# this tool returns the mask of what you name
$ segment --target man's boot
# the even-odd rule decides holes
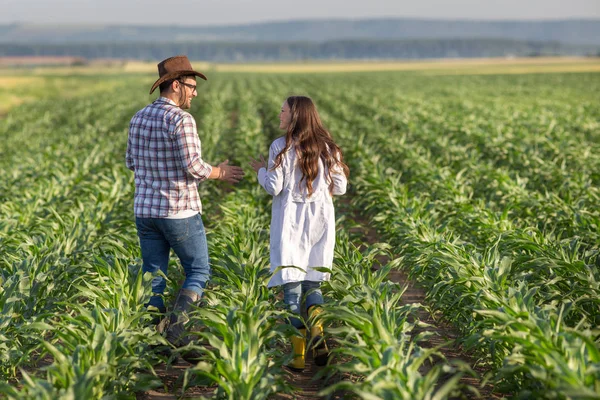
[[[296,372],[300,372],[304,370],[305,366],[306,340],[306,329],[299,329],[300,336],[296,335],[292,336],[291,340],[293,359],[286,367],[291,370]]]
[[[309,307],[308,312],[309,319],[312,323],[311,328],[311,346],[313,353],[313,358],[317,366],[326,366],[329,356],[329,352],[324,337],[324,332],[322,322],[316,317],[322,313],[322,308],[316,305]]]
[[[190,339],[185,336],[185,325],[189,320],[188,313],[195,304],[200,300],[200,296],[194,291],[187,289],[181,289],[176,300],[170,319],[169,326],[166,332],[166,338],[169,343],[178,348],[187,346],[190,342]],[[202,358],[199,352],[192,350],[182,352],[181,357],[189,363],[195,364]]]
[[[151,305],[146,305],[146,310],[151,313],[155,314],[151,321],[150,320],[150,325],[155,327],[158,333],[163,333],[165,329],[167,321],[166,314],[166,307],[158,307]]]

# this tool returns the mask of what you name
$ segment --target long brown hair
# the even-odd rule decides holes
[[[334,141],[331,135],[323,126],[315,105],[309,97],[301,96],[291,96],[286,99],[291,115],[291,121],[287,129],[285,146],[275,159],[274,168],[280,167],[284,155],[294,143],[302,175],[301,181],[305,182],[309,197],[314,191],[312,185],[318,174],[318,163],[320,158],[327,168],[327,178],[330,194],[333,190],[333,181],[331,177],[331,171],[334,166],[340,166],[347,178],[349,174],[349,168],[343,161],[343,157],[341,149]]]

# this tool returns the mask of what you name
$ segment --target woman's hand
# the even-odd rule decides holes
[[[250,165],[254,170],[257,174],[261,168],[265,168],[267,167],[267,163],[262,155],[259,156],[260,160],[256,160],[252,158],[251,159]]]

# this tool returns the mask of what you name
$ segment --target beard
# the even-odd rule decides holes
[[[191,97],[188,96],[186,91],[185,90],[179,93],[178,106],[179,107],[183,109],[189,109],[191,105]]]

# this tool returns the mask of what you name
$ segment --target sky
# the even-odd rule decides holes
[[[587,18],[600,19],[600,0],[318,0],[91,0],[2,0],[2,11],[0,15],[0,24],[19,22],[43,24],[101,24],[166,25],[203,25],[244,24],[260,22],[320,18],[352,18],[411,17],[432,19],[543,20],[574,18]]]

